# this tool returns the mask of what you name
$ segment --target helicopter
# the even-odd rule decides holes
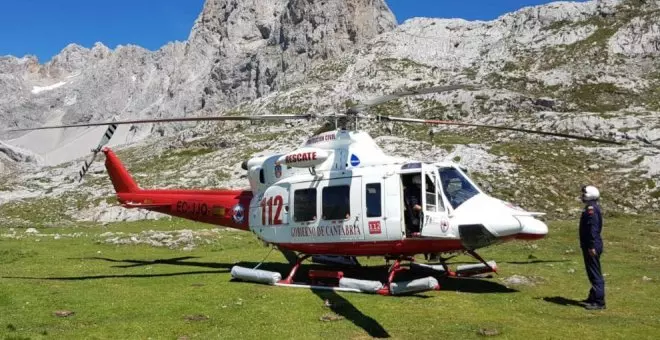
[[[481,264],[450,270],[447,258],[439,257],[441,266],[426,266],[449,276],[469,276],[497,271],[496,262],[483,260],[476,250],[506,241],[543,239],[548,233],[548,226],[539,219],[545,213],[528,211],[487,194],[469,177],[467,169],[453,162],[438,162],[392,156],[385,153],[367,132],[359,130],[359,121],[368,120],[436,125],[452,125],[507,130],[615,144],[620,142],[604,139],[553,132],[464,122],[362,114],[371,107],[405,96],[444,92],[472,88],[466,85],[452,85],[400,91],[351,106],[344,113],[321,117],[311,114],[295,115],[219,116],[116,121],[9,130],[20,131],[109,125],[89,161],[85,162],[78,175],[81,181],[99,152],[105,154],[105,166],[119,202],[126,208],[140,208],[182,218],[251,232],[265,244],[281,251],[292,266],[286,278],[277,273],[237,267],[231,271],[234,278],[282,286],[307,287],[376,293],[386,295],[425,289],[440,289],[436,280],[412,281],[402,284],[394,281],[395,275],[406,268],[405,263],[414,264],[415,256],[421,254],[469,254]],[[114,152],[106,145],[120,124],[246,120],[251,121],[306,120],[325,118],[326,124],[297,148],[287,153],[255,157],[244,161],[241,166],[247,173],[249,189],[144,189],[139,186]],[[338,285],[305,285],[295,280],[296,272],[303,262],[311,258],[316,262],[332,264],[356,264],[358,257],[381,257],[395,261],[389,268],[386,282],[349,281],[342,272],[310,271],[310,279],[332,278],[340,280]]]

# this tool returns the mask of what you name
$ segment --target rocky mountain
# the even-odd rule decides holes
[[[497,196],[556,217],[574,216],[579,185],[592,182],[602,188],[608,213],[641,213],[660,209],[660,69],[660,1],[604,0],[581,2],[560,2],[522,9],[491,21],[468,21],[457,19],[415,18],[398,25],[383,0],[304,1],[300,0],[240,1],[208,0],[187,41],[172,43],[153,53],[133,45],[110,50],[99,43],[90,50],[72,44],[43,66],[32,57],[0,59],[0,125],[6,128],[106,120],[113,118],[170,117],[190,115],[325,112],[343,109],[346,104],[401,89],[456,83],[478,84],[477,89],[399,99],[372,109],[375,113],[464,120],[614,138],[627,144],[621,147],[510,133],[466,129],[374,124],[363,125],[386,151],[403,156],[414,155],[425,160],[451,159],[469,167],[484,189]],[[240,162],[250,155],[288,150],[305,138],[319,121],[275,124],[168,124],[120,127],[112,143],[124,145],[119,152],[143,186],[245,186]],[[0,182],[0,215],[11,221],[72,220],[111,220],[150,217],[110,206],[112,192],[100,163],[95,163],[88,178],[81,184],[73,181],[81,160],[72,162],[98,143],[104,128],[0,135],[11,147],[0,144],[0,161],[14,174]],[[22,214],[26,206],[40,209],[39,219]],[[46,206],[66,206],[63,212]]]
[[[350,53],[359,45],[386,31],[393,29],[396,25],[394,17],[382,0],[312,2],[298,0],[246,1],[208,0],[193,27],[188,42],[168,44],[155,53],[136,46],[121,46],[112,51],[98,42],[91,50],[72,44],[43,66],[33,57],[16,58],[6,57],[0,59],[0,116],[2,128],[33,127],[45,124],[74,123],[109,120],[114,118],[169,117],[214,113],[301,81],[314,62],[326,60]],[[71,132],[27,134],[12,143],[44,154],[46,164],[55,164],[87,154],[89,147],[78,147],[83,129]],[[154,130],[161,131],[181,126],[139,126],[116,137],[125,143],[141,140]],[[14,139],[17,134],[0,137]]]

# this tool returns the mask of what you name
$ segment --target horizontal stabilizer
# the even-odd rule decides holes
[[[125,203],[124,202],[123,207],[128,208],[139,208],[148,209],[168,207],[171,205],[168,203],[164,203],[156,204],[152,203],[148,204],[144,203]]]

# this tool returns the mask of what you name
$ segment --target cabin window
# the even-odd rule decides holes
[[[436,190],[435,177],[432,177],[427,174],[425,177],[426,183],[426,211],[433,212],[438,211],[437,209]]]
[[[366,185],[366,193],[367,213],[367,217],[379,217],[382,215],[381,210],[381,183],[371,183]]]
[[[265,183],[264,169],[261,169],[260,171],[259,178],[261,184]]]
[[[322,195],[322,215],[324,220],[341,220],[350,218],[350,186],[346,185],[344,186],[338,186],[324,187]]]
[[[294,191],[294,221],[299,222],[303,222],[316,220],[317,202],[316,189],[312,188],[310,189],[302,189]]]

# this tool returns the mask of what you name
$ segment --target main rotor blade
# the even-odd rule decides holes
[[[358,104],[347,109],[347,114],[356,114],[367,109],[372,106],[379,105],[387,102],[393,100],[407,96],[435,93],[439,93],[451,91],[459,89],[470,89],[474,87],[467,85],[450,85],[448,86],[439,86],[424,88],[413,90],[404,90],[365,101]]]
[[[46,126],[35,128],[30,128],[12,129],[7,131],[11,132],[18,131],[25,131],[62,128],[84,127],[108,125],[112,124],[117,125],[151,123],[184,122],[217,121],[242,121],[279,120],[306,119],[311,119],[314,115],[308,114],[306,115],[272,115],[250,116],[222,116],[200,117],[188,117],[174,118],[152,119],[119,121],[92,123],[78,124],[54,126]]]
[[[610,144],[623,145],[625,144],[623,143],[612,140],[562,133],[528,129],[493,125],[469,123],[455,121],[435,120],[431,120],[411,118],[384,116],[379,116],[376,118],[383,120],[425,124],[436,125],[455,125],[460,126],[475,127],[522,132],[542,135],[563,137],[567,138],[597,142]]]

